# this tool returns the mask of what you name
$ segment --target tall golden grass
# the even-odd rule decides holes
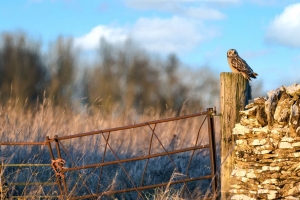
[[[146,110],[142,115],[133,110],[122,111],[117,107],[110,113],[103,114],[100,107],[98,112],[90,113],[88,108],[82,107],[78,104],[73,111],[54,106],[48,98],[32,109],[26,109],[18,106],[18,101],[12,101],[0,107],[0,142],[22,142],[45,141],[46,136],[54,137],[55,135],[62,136],[127,125],[168,117],[173,117],[177,113],[170,110],[162,116],[153,109]],[[70,196],[82,195],[102,191],[125,188],[131,184],[119,166],[103,166],[102,180],[99,181],[100,168],[81,170],[77,172],[69,172],[67,181],[69,188]],[[204,117],[197,117],[190,119],[177,121],[160,124],[155,127],[155,131],[161,142],[153,139],[151,154],[162,152],[164,148],[171,150],[188,147],[195,145],[197,133]],[[111,147],[119,159],[147,155],[152,131],[148,126],[135,129],[129,129],[125,131],[117,131],[110,134],[109,140]],[[62,141],[61,143],[68,152],[77,166],[102,162],[106,142],[101,135],[90,136]],[[0,152],[6,163],[50,163],[50,158],[45,147],[31,147],[25,146],[17,147],[1,146]],[[55,182],[55,177],[52,173],[52,169],[32,167],[25,168],[19,167],[12,168],[6,167],[1,170],[5,175],[4,180],[18,182]],[[144,184],[148,184],[168,181],[173,178],[174,169],[167,157],[160,157],[150,161],[145,175]],[[48,195],[52,196],[59,193],[57,187],[45,189],[41,186],[28,186],[10,188],[10,194],[20,196],[31,196],[35,197]],[[195,151],[195,157],[191,163],[189,177],[210,174],[208,155],[207,151]],[[181,199],[185,196],[181,185],[157,190],[151,190],[149,199]],[[145,161],[133,163],[124,163],[123,167],[128,171],[135,184],[139,185],[142,172],[144,168]],[[185,174],[190,153],[181,153],[171,157],[181,173]],[[197,145],[207,144],[207,124],[204,122]],[[193,195],[200,195],[200,191],[208,187],[209,180],[198,185],[192,186]],[[109,199],[113,198],[124,199],[133,198],[135,194],[128,194],[124,196],[113,195],[100,198]],[[115,160],[116,158],[111,150],[106,151],[105,161]],[[73,163],[68,160],[68,154],[62,153],[67,162],[66,167],[70,167]],[[158,177],[154,182],[154,175]]]

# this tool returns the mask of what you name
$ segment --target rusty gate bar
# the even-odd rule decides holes
[[[57,136],[49,140],[59,143],[63,140],[77,138],[99,134],[102,134],[106,142],[106,146],[105,151],[109,147],[113,151],[110,146],[108,140],[110,133],[116,131],[124,130],[141,127],[148,126],[151,131],[151,138],[156,137],[158,141],[162,146],[164,152],[155,154],[151,154],[151,142],[149,145],[148,151],[148,155],[140,157],[124,159],[119,160],[117,156],[116,159],[118,160],[93,164],[81,166],[76,166],[69,168],[62,168],[62,172],[75,171],[90,168],[94,168],[106,166],[108,165],[119,164],[127,176],[127,177],[133,185],[133,187],[121,190],[113,190],[108,192],[104,192],[98,193],[98,187],[96,193],[88,195],[74,197],[70,196],[69,198],[74,199],[80,199],[118,193],[137,191],[139,197],[144,197],[140,194],[139,190],[151,189],[152,188],[180,183],[183,183],[186,187],[186,182],[207,179],[211,179],[212,198],[215,199],[216,188],[215,169],[215,159],[210,158],[211,170],[211,175],[202,176],[194,178],[187,178],[180,180],[157,184],[152,185],[142,186],[143,181],[141,178],[141,185],[137,188],[132,181],[126,170],[123,168],[122,163],[143,160],[161,156],[168,156],[170,160],[173,164],[176,171],[176,167],[173,161],[170,157],[171,154],[174,154],[189,151],[194,151],[200,149],[209,149],[210,153],[210,157],[214,157],[214,140],[211,140],[214,138],[213,123],[211,120],[212,116],[215,111],[211,108],[209,108],[204,112],[187,115],[146,122],[133,125],[129,125],[120,127],[112,128],[96,131],[81,133],[73,135],[59,137]],[[157,124],[195,117],[200,116],[205,116],[199,128],[198,133],[198,138],[201,129],[206,120],[207,120],[208,127],[209,143],[204,145],[198,146],[195,142],[195,146],[171,151],[167,151],[154,131]],[[109,133],[108,137],[104,136],[104,133]],[[144,171],[147,167],[148,161],[145,166]],[[102,169],[100,172],[100,177],[102,174]],[[190,195],[191,194],[188,188],[187,189]],[[154,128],[150,126],[154,124]],[[104,160],[105,154],[102,159]],[[99,178],[99,182],[101,181]]]
[[[71,135],[58,137],[57,139],[59,140],[63,140],[81,137],[98,134],[102,134],[108,132],[112,132],[116,131],[129,129],[134,128],[151,125],[152,124],[156,124],[173,121],[190,118],[200,116],[205,115],[209,112],[205,111],[203,112],[186,115],[180,116],[178,117],[168,118],[157,120],[140,123],[133,125],[129,125],[120,127],[112,128],[101,130],[88,132]],[[49,140],[52,141],[50,142],[54,141],[54,138]]]
[[[76,167],[76,164],[75,163],[66,149],[60,141],[59,142],[60,144],[60,148],[61,146],[63,150],[67,155],[75,167]],[[79,175],[79,179],[78,182],[81,178],[82,180],[83,175],[79,172],[77,170],[78,177]],[[89,190],[90,194],[91,192],[85,183],[83,184],[85,185],[87,190]],[[71,190],[71,191],[68,195],[69,197],[71,193],[72,195],[73,190]],[[63,172],[63,168],[62,167],[61,172]],[[75,189],[75,188],[76,187],[72,188]]]
[[[46,137],[46,141],[45,143],[47,144],[49,151],[52,162],[53,161],[55,160],[52,149],[49,136]],[[63,192],[59,178],[59,177],[58,173],[57,175],[54,169],[56,180],[56,182],[58,186],[60,193],[60,199],[63,199],[62,194],[63,196]]]
[[[83,199],[94,197],[98,197],[100,196],[114,194],[127,192],[131,192],[137,190],[145,190],[154,188],[159,187],[176,184],[187,182],[197,181],[200,180],[206,179],[210,179],[213,177],[210,175],[205,175],[207,176],[203,176],[195,178],[191,178],[180,180],[169,182],[162,183],[151,185],[146,186],[142,186],[135,188],[131,188],[119,190],[114,190],[100,193],[96,194],[87,195],[71,198],[70,199],[70,200]]]
[[[52,164],[42,164],[43,165],[52,166],[55,173],[56,182],[46,183],[45,184],[57,185],[60,193],[59,196],[60,199],[84,199],[119,193],[132,192],[134,191],[138,193],[138,197],[144,197],[139,191],[176,184],[183,184],[187,187],[185,182],[197,181],[205,179],[211,179],[210,187],[212,192],[212,199],[216,199],[218,186],[217,182],[216,163],[217,165],[216,153],[214,123],[213,117],[217,111],[212,108],[207,108],[207,110],[203,112],[175,117],[156,120],[130,125],[120,127],[110,128],[102,130],[86,132],[72,135],[62,136],[55,135],[52,139],[48,135],[45,142],[0,142],[0,145],[44,145],[48,147],[52,163]],[[61,149],[68,154],[60,140],[64,140],[95,135],[97,134],[101,134],[106,142],[105,149],[102,159],[102,163],[98,163],[80,166],[73,165],[71,168],[64,168],[62,163],[57,162],[61,169],[59,174],[53,167],[53,162],[58,160],[62,160]],[[157,124],[195,117],[199,116],[205,116],[199,128],[196,143],[190,147],[169,151],[165,148],[156,134],[155,129]],[[193,151],[192,155],[189,161],[187,171],[187,176],[180,180],[172,181],[150,185],[143,186],[143,182],[145,171],[146,171],[149,159],[162,156],[167,156],[173,164],[175,170],[176,172],[176,166],[170,155],[189,151]],[[151,139],[148,148],[148,154],[144,156],[124,159],[119,159],[114,152],[109,143],[109,139],[111,132],[131,129],[136,128],[143,127],[148,126],[151,131]],[[70,196],[66,182],[65,176],[65,172],[74,171],[91,168],[97,168],[101,167],[99,174],[98,186],[96,191],[92,195],[92,193],[81,196],[74,197]],[[119,164],[134,187],[123,189],[100,192],[99,189],[101,181],[103,167],[109,165]],[[191,160],[195,151],[202,149],[209,149],[209,157],[211,173],[210,175],[201,176],[193,178],[189,178],[188,173]],[[142,177],[140,181],[140,186],[137,187],[133,182],[122,164],[128,162],[139,161],[142,160],[147,160],[143,170]],[[197,145],[198,138],[203,125],[207,119],[209,144]],[[164,151],[160,153],[151,154],[153,136],[157,139]],[[117,160],[104,162],[107,148],[111,149]],[[58,158],[54,157],[53,151],[51,146],[51,142],[55,142],[55,145]],[[29,165],[36,166],[41,164],[22,164],[25,165]],[[4,164],[8,166],[12,166],[16,164]],[[108,136],[104,135],[108,132]],[[190,193],[189,189],[187,188],[188,192]],[[150,126],[154,124],[154,127]]]
[[[103,168],[103,166],[101,166],[100,174],[99,175],[98,186],[96,192],[97,194],[100,187],[100,182],[102,178]],[[105,147],[102,158],[102,162],[103,164],[106,156],[107,146],[108,146],[106,142]],[[111,132],[108,132],[107,140],[108,139],[109,141],[110,133]]]
[[[0,145],[10,145],[14,146],[21,145],[46,145],[46,143],[44,142],[0,142]]]
[[[30,163],[23,164],[25,163],[19,164],[3,164],[1,163],[0,165],[4,167],[41,167],[45,166],[50,167],[52,166],[49,164],[28,164]]]
[[[217,161],[216,158],[215,139],[214,128],[214,121],[213,117],[216,113],[216,111],[211,108],[209,108],[207,109],[208,113],[208,118],[207,116],[208,122],[208,128],[209,142],[210,160],[211,170],[212,180],[211,182],[213,199],[216,199],[217,197],[217,186],[216,169],[217,169],[216,162]]]
[[[46,142],[0,142],[0,146],[48,146],[49,149],[49,145],[47,141],[48,141],[49,137],[47,137],[46,140]],[[46,181],[48,182],[12,182],[6,183],[10,186],[51,186],[58,185],[59,188],[59,182],[50,182]],[[11,163],[1,163],[0,166],[5,167],[51,167],[51,164],[40,164],[26,163],[14,164],[16,163],[9,164]],[[57,198],[60,196],[55,196],[47,195],[45,196],[37,196],[35,197],[44,198]],[[14,199],[17,198],[31,198],[31,196],[9,196]],[[52,153],[52,151],[50,151],[50,157],[51,155]]]
[[[206,115],[206,118],[202,121],[201,125],[198,130],[197,136],[194,147],[196,147],[198,142],[200,132],[203,125],[207,117]],[[190,164],[194,155],[195,151],[196,150],[193,150],[192,154],[189,160],[186,172],[186,175],[188,178],[189,174],[188,175]]]
[[[145,164],[141,180],[140,184],[141,186],[143,185],[144,177],[148,164],[150,158],[147,158],[147,160]],[[152,130],[151,137],[148,150],[148,156],[152,155],[151,154],[152,143],[153,139],[153,134],[154,136],[153,132]],[[154,131],[156,127],[156,126],[156,123],[153,129]]]
[[[86,169],[91,168],[97,167],[110,165],[122,163],[136,161],[143,160],[156,157],[165,156],[169,154],[175,154],[193,150],[197,150],[202,149],[209,148],[209,145],[204,145],[202,146],[190,147],[182,149],[176,150],[165,152],[148,155],[140,157],[124,159],[120,160],[112,161],[101,163],[92,164],[88,165],[72,167],[70,168],[63,168],[63,171],[70,171]]]
[[[61,173],[60,178],[62,182],[64,188],[63,192],[64,192],[63,194],[65,198],[65,200],[68,195],[68,191],[66,182],[64,172],[65,171],[61,170]],[[62,159],[61,154],[60,148],[59,145],[58,138],[57,140],[58,136],[56,135],[55,134],[54,141],[55,139],[55,144],[58,157],[58,159]],[[63,167],[62,163],[58,163],[58,166],[59,164],[61,168],[64,168]]]

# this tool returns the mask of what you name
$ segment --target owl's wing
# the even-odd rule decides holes
[[[235,57],[231,59],[231,63],[233,68],[237,69],[239,72],[243,72],[249,74],[247,73],[252,73],[253,71],[250,66],[246,63],[246,61],[239,57]]]

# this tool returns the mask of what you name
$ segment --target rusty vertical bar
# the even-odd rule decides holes
[[[103,170],[103,166],[101,166],[100,174],[99,177],[98,184],[96,192],[98,193],[99,189],[101,185],[100,181],[101,183],[101,181]],[[106,142],[104,151],[102,159],[102,163],[104,163],[107,150],[107,148],[108,142]],[[110,132],[108,132],[108,135],[107,140],[109,140],[110,134]],[[102,134],[104,134],[103,132]]]
[[[63,182],[64,191],[64,195],[65,199],[66,199],[68,195],[68,191],[66,182],[63,170],[62,172],[61,172],[63,176],[61,176],[62,184]],[[58,159],[62,159],[61,154],[61,153],[58,140],[58,135],[55,135],[54,138],[54,142],[55,140],[56,147],[58,158]],[[62,167],[63,167],[61,163],[58,164]]]
[[[154,127],[152,131],[151,129],[152,132],[150,141],[148,149],[148,156],[151,155],[152,142],[154,133],[153,133],[155,130],[157,124],[156,123]],[[148,163],[150,158],[148,158],[144,167],[144,168],[141,180],[140,186],[144,185],[143,184],[144,177],[147,167]]]
[[[49,141],[50,139],[48,135],[46,138],[46,144],[48,147],[50,155],[52,161],[55,160],[51,145],[50,141]],[[55,171],[53,172],[55,172],[56,182],[59,188],[60,192],[60,199],[64,199],[63,196],[63,192],[60,180],[59,181],[59,176],[57,175]]]
[[[200,132],[202,128],[205,121],[208,117],[206,116],[203,120],[203,121],[200,126],[197,133],[197,137],[194,145],[195,148],[197,146],[200,134]],[[188,163],[186,172],[186,176],[189,177],[189,168],[192,160],[195,153],[195,150],[193,150],[192,155],[191,155]]]
[[[216,169],[217,169],[216,162],[215,136],[214,131],[214,121],[213,116],[214,116],[216,112],[213,108],[209,108],[207,109],[208,113],[207,114],[208,126],[209,142],[210,158],[211,172],[212,180],[211,184],[212,188],[213,199],[216,199],[217,197],[217,184]]]

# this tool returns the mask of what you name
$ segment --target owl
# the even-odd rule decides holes
[[[238,54],[238,52],[234,49],[229,49],[227,52],[227,57],[228,63],[233,73],[240,73],[249,81],[251,81],[251,78],[257,78],[255,77],[259,75],[253,71],[250,66],[246,63],[246,61],[241,58]]]

